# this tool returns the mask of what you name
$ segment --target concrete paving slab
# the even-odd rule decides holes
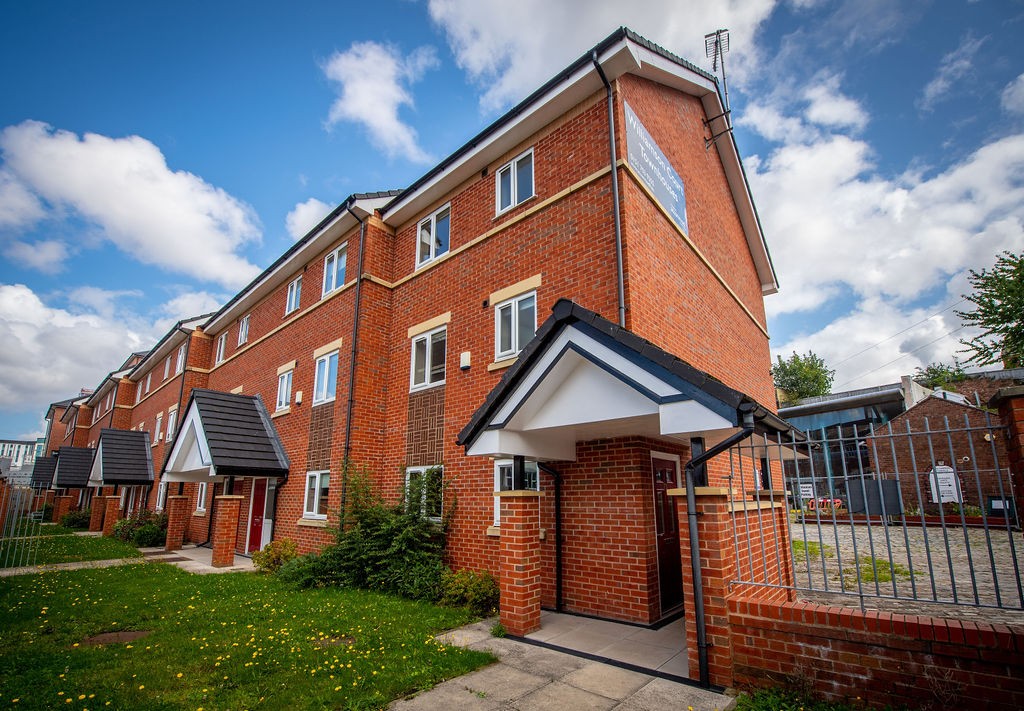
[[[514,707],[520,711],[607,711],[617,705],[616,700],[610,699],[558,681],[554,681],[514,702]]]
[[[651,681],[654,677],[644,674],[595,662],[587,665],[562,677],[562,682],[607,698],[618,700],[623,700]]]
[[[608,658],[650,669],[656,669],[677,654],[677,650],[643,643],[627,639],[615,643],[603,649],[601,655]]]
[[[688,710],[691,706],[694,711],[730,711],[735,707],[736,699],[695,687],[656,678],[615,707],[616,711],[645,711]]]
[[[550,683],[547,678],[530,674],[506,665],[496,664],[440,684],[433,689],[411,698],[395,702],[389,707],[397,711],[433,711],[437,709],[478,709],[482,711],[499,708]]]
[[[503,663],[528,673],[539,675],[549,680],[558,679],[588,664],[588,660],[568,654],[530,645],[512,640],[493,638],[469,645],[471,649],[492,651]]]

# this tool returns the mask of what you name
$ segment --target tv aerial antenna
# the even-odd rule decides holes
[[[711,137],[705,139],[706,151],[721,137],[732,130],[731,119],[731,111],[726,77],[725,56],[729,51],[730,47],[729,29],[719,29],[705,35],[705,41],[706,57],[712,59],[712,71],[717,74],[720,64],[723,90],[723,103],[724,109],[723,113],[704,121],[711,133]],[[716,134],[711,127],[711,123],[720,118],[724,119],[726,128]]]

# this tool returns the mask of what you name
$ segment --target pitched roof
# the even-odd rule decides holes
[[[140,485],[151,484],[154,479],[150,440],[147,432],[104,428],[100,432],[99,441],[91,468],[90,485]]]
[[[54,488],[83,488],[87,487],[94,454],[94,449],[82,447],[62,447],[58,450]]]
[[[38,489],[49,489],[52,483],[57,461],[56,456],[42,456],[35,459],[34,467],[31,476],[31,487]]]

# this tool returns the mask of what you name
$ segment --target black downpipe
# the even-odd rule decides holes
[[[612,87],[599,63],[596,50],[593,50],[591,57],[597,72],[606,89],[609,132],[609,144],[614,224],[615,236],[617,283],[618,311],[618,325],[625,329],[625,305],[622,236],[620,211],[619,190],[617,175],[613,92]]]
[[[754,417],[752,412],[742,412],[743,429],[730,437],[699,455],[690,459],[685,466],[685,475],[691,564],[694,592],[694,611],[697,635],[700,681],[701,686],[706,688],[710,686],[707,640],[703,593],[696,505],[694,473],[697,467],[752,435],[754,431]]]
[[[552,476],[554,485],[555,529],[556,557],[556,612],[563,613],[563,571],[562,556],[563,552],[561,502],[562,504],[561,489],[562,477],[561,473],[544,463],[538,462],[538,469]]]
[[[359,259],[356,278],[353,329],[351,340],[350,366],[343,466],[342,478],[341,505],[339,528],[344,532],[347,500],[347,484],[350,462],[352,427],[352,421],[355,399],[354,392],[356,372],[357,350],[361,309],[361,303],[365,249],[366,222],[353,211],[350,205],[346,205],[346,210],[360,223],[359,252]],[[278,501],[275,497],[275,509]]]
[[[184,330],[179,325],[178,330],[185,334],[186,338],[185,343],[185,352],[181,375],[181,381],[179,391],[177,416],[178,420],[175,429],[175,439],[180,424],[186,413],[184,411],[184,403],[182,402],[185,380],[188,370],[188,359],[191,343],[191,332]],[[179,482],[178,491],[178,495],[183,495],[184,491],[184,482]],[[163,467],[165,467],[170,453],[170,448],[165,446],[166,453]]]

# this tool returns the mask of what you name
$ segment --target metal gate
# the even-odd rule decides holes
[[[41,502],[45,495],[45,488],[35,488],[28,486],[13,486],[6,483],[0,484],[4,491],[3,504],[0,508],[0,569],[35,565],[41,528],[42,518]]]

